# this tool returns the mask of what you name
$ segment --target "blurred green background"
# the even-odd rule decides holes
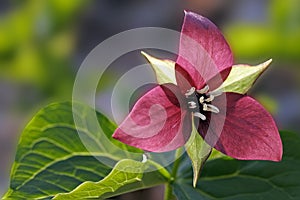
[[[80,64],[89,52],[102,41],[111,36],[125,30],[140,27],[150,26],[170,28],[180,31],[184,9],[191,10],[208,17],[220,27],[232,48],[235,56],[235,63],[246,63],[254,65],[273,57],[273,63],[249,94],[255,96],[274,116],[280,129],[295,130],[300,130],[300,92],[300,0],[223,0],[167,0],[163,1],[157,0],[66,0],[0,0],[0,164],[0,197],[4,193],[8,186],[9,173],[19,136],[23,128],[37,110],[51,102],[71,99],[73,82]],[[147,199],[160,199],[162,188],[155,189],[119,197],[121,199],[131,199],[147,193]],[[127,65],[134,67],[133,56],[127,60]],[[115,78],[108,72],[106,79],[108,83]],[[99,93],[106,93],[106,85],[99,88]],[[120,65],[114,68],[117,74],[122,70]]]

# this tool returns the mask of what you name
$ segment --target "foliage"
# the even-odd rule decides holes
[[[300,162],[299,135],[289,132],[281,132],[284,148],[283,160],[279,163],[267,161],[244,161],[231,159],[223,156],[208,160],[197,183],[197,188],[192,187],[193,174],[190,162],[186,154],[178,159],[171,166],[164,168],[151,160],[141,162],[135,158],[124,159],[113,153],[109,154],[100,151],[96,152],[89,152],[81,142],[77,130],[81,131],[95,140],[95,144],[104,145],[94,137],[99,137],[92,127],[88,130],[80,130],[80,127],[75,127],[73,121],[72,104],[67,102],[53,104],[41,110],[26,127],[20,139],[14,165],[11,172],[11,179],[10,188],[3,199],[50,199],[54,197],[58,199],[79,198],[107,198],[131,191],[151,187],[156,185],[165,184],[171,189],[178,199],[228,199],[233,200],[237,199],[247,200],[260,198],[265,199],[298,199],[300,195],[300,173],[299,166]],[[114,130],[115,125],[101,114],[97,113],[98,120],[104,129],[105,137],[110,136]],[[93,112],[89,107],[76,103],[76,107],[81,111],[80,115],[84,123],[88,123],[88,118],[83,113]],[[104,158],[117,163],[113,169],[100,162]],[[153,167],[156,171],[144,173],[147,167]],[[122,148],[125,152],[129,149],[122,144]],[[139,151],[132,148],[131,151]],[[129,169],[124,171],[125,167]]]

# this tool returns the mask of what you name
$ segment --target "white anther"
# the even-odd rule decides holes
[[[197,104],[195,102],[191,101],[189,103],[188,101],[189,107],[190,108],[192,108],[193,109],[194,107],[195,109]]]
[[[222,94],[222,90],[216,90],[209,92],[208,95],[213,95],[215,97],[220,96]]]
[[[214,96],[212,95],[208,95],[210,96],[206,99],[205,100],[206,102],[210,102],[214,100]]]
[[[142,161],[140,162],[145,163],[148,159],[148,158],[146,154],[143,154],[142,157]]]
[[[209,104],[207,106],[207,111],[209,111],[215,113],[219,113],[219,110],[216,106]],[[203,109],[204,111],[204,108]]]
[[[206,116],[199,112],[196,112],[192,114],[194,115],[194,116],[199,118],[204,121],[205,119],[206,121]]]
[[[190,88],[192,89],[186,90],[188,91],[184,94],[187,96],[188,96],[192,95],[195,91],[195,87]]]
[[[204,101],[204,96],[201,96],[199,99],[200,104],[203,104],[205,100]]]
[[[204,103],[203,106],[203,110],[206,111],[208,110],[208,105]]]
[[[198,93],[203,94],[207,93],[209,91],[209,87],[207,84],[205,87],[199,90],[197,90]]]

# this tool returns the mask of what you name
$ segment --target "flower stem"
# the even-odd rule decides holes
[[[170,183],[167,183],[165,186],[164,200],[171,200],[172,198],[172,188]]]
[[[163,167],[159,164],[155,162],[151,161],[153,160],[148,160],[148,161],[151,165],[155,166],[160,173],[166,180],[170,180],[172,177],[170,173]]]
[[[175,155],[175,159],[173,167],[171,174],[172,178],[174,179],[176,177],[177,173],[180,163],[181,159],[180,158],[182,154],[184,149],[183,148],[179,148],[178,150],[177,148]]]
[[[181,154],[182,156],[183,148],[179,148],[178,150],[177,148],[175,155],[175,159],[172,170],[171,174],[171,178],[170,178],[168,183],[165,186],[164,200],[172,200],[176,199],[173,194],[172,186],[171,185],[175,179],[177,175],[177,173],[180,163],[181,159],[180,158]]]

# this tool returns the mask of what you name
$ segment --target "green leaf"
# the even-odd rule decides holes
[[[149,55],[143,51],[141,52],[149,62],[151,65],[156,75],[157,83],[159,84],[172,83],[176,85],[177,85],[175,74],[175,62],[170,60],[164,60],[158,59],[154,57]]]
[[[137,150],[129,147],[124,144],[114,141],[114,145],[110,142],[111,136],[116,126],[103,115],[97,112],[96,117],[104,132],[99,131],[91,121],[91,117],[96,114],[93,109],[78,103],[72,103],[76,109],[72,113],[72,104],[67,102],[53,104],[39,111],[27,126],[21,136],[17,149],[16,157],[11,172],[10,183],[10,187],[7,193],[5,194],[4,199],[49,199],[59,193],[64,193],[69,192],[85,181],[90,181],[94,182],[99,181],[108,175],[112,168],[99,161],[111,162],[112,166],[121,159],[128,158],[141,160],[141,156],[134,157],[129,151],[140,152]],[[155,179],[150,183],[143,183],[142,187],[149,187],[156,184],[161,184],[162,180],[161,172],[164,172],[162,167],[160,171],[151,176]],[[81,121],[77,126],[74,125],[73,114]],[[89,141],[88,151],[82,142],[82,138]],[[139,188],[134,185],[135,188],[125,188],[124,192]],[[89,151],[92,149],[96,151]]]
[[[173,189],[178,199],[183,200],[203,199],[206,200],[214,199],[233,200],[245,200],[262,199],[283,200],[281,199],[295,200],[300,199],[300,145],[299,147],[300,139],[299,134],[288,132],[280,132],[284,147],[284,153],[282,162],[260,161],[245,161],[223,158],[207,161],[204,167],[196,189],[191,186],[190,182],[192,178],[191,168],[187,165],[183,165],[176,180],[173,185]]]
[[[224,92],[232,92],[241,94],[245,94],[252,86],[257,79],[267,68],[271,62],[273,60],[269,60],[256,66],[240,65],[234,65],[231,70],[227,78],[217,90],[220,90]]]
[[[212,151],[212,149],[202,138],[198,132],[194,125],[194,120],[192,120],[192,132],[190,137],[188,141],[185,146],[187,154],[189,157],[191,161],[193,169],[193,186],[196,187],[197,181],[201,170],[205,162],[208,158]]]
[[[146,167],[150,167],[148,162],[143,163],[127,159],[119,161],[110,173],[110,174],[100,181],[98,182],[94,182],[88,181],[83,183],[76,188],[72,191],[68,193],[63,194],[59,194],[54,197],[54,199],[60,200],[92,198],[102,198],[104,194],[109,193],[114,193],[120,188],[126,185],[142,181],[143,173]]]

